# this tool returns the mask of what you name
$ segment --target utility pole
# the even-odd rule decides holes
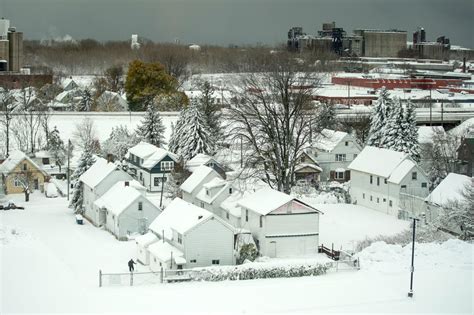
[[[68,139],[67,156],[67,201],[69,201],[70,195],[70,161],[71,147],[71,143],[70,139]]]
[[[160,209],[162,206],[163,193],[164,187],[165,173],[163,173],[162,181],[161,185],[161,189],[160,204]]]
[[[414,217],[413,217],[410,219],[413,219],[413,239],[412,248],[411,267],[410,288],[410,290],[408,293],[408,297],[413,297],[413,283],[414,265],[414,257],[415,239],[416,221],[418,221],[420,220]]]
[[[432,92],[431,85],[429,89],[430,93],[429,101],[430,103],[430,126],[432,126]]]

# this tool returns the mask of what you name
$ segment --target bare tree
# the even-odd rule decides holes
[[[6,156],[9,157],[10,145],[11,135],[10,130],[12,121],[14,117],[14,113],[16,108],[18,107],[18,103],[15,102],[11,91],[5,87],[0,89],[0,102],[2,118],[0,121],[4,128],[5,137],[6,145]]]
[[[289,55],[281,53],[270,58],[266,66],[266,71],[258,74],[251,74],[242,78],[242,85],[240,91],[235,91],[237,99],[229,105],[230,115],[234,121],[229,128],[231,137],[236,141],[241,141],[245,152],[245,161],[244,168],[252,168],[254,174],[262,176],[269,185],[288,194],[294,183],[294,171],[297,164],[297,158],[309,144],[311,136],[318,134],[321,130],[317,123],[315,112],[315,106],[311,96],[312,89],[319,85],[320,79],[316,73],[309,72]]]
[[[76,124],[76,128],[73,134],[73,138],[76,146],[82,150],[83,152],[85,147],[97,142],[97,133],[95,128],[94,123],[90,118],[86,117],[80,123]],[[93,153],[99,153],[94,148]]]

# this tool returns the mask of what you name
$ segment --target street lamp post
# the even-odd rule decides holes
[[[413,219],[413,239],[412,248],[411,267],[410,286],[410,290],[408,293],[408,297],[413,297],[413,283],[414,265],[414,257],[415,239],[416,221],[418,221],[420,220],[414,217],[410,219]]]

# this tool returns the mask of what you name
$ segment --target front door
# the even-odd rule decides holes
[[[34,189],[37,190],[39,189],[39,182],[37,178],[35,179],[34,180]]]
[[[276,256],[276,241],[271,241],[269,244],[269,249],[268,254],[270,258],[275,258]]]

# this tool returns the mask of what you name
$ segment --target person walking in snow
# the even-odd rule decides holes
[[[134,271],[134,264],[136,264],[133,260],[132,258],[128,263],[129,271],[132,272]]]

